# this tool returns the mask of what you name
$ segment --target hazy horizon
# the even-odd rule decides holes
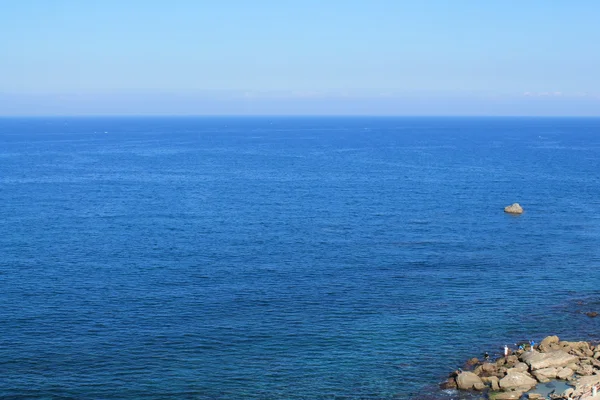
[[[4,56],[0,68],[0,116],[81,115],[367,115],[406,116],[600,116],[600,54],[595,50],[600,37],[594,17],[600,13],[600,3],[584,0],[575,3],[533,1],[517,5],[498,1],[479,3],[464,1],[451,3],[435,0],[417,4],[382,0],[366,4],[359,1],[301,2],[264,0],[252,3],[230,0],[217,3],[181,0],[168,6],[155,2],[110,0],[96,4],[65,0],[51,2],[32,0],[5,4],[0,19],[7,40],[0,42],[0,51]]]

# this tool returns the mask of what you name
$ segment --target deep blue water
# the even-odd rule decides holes
[[[425,394],[445,396],[435,388],[445,375],[465,360],[484,351],[499,352],[504,344],[556,334],[568,338],[599,340],[600,321],[582,314],[600,308],[600,119],[456,118],[264,118],[56,118],[0,119],[0,396],[4,398],[149,399],[410,399]],[[503,214],[503,206],[519,201],[527,211],[519,217]]]

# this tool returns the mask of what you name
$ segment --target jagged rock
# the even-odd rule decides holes
[[[519,362],[519,358],[515,355],[510,355],[506,357],[505,358],[505,366],[510,368],[517,364]]]
[[[557,373],[556,377],[560,379],[565,380],[571,377],[574,373],[574,371],[570,368],[567,367],[560,369]]]
[[[536,385],[537,381],[528,375],[524,373],[520,372],[511,372],[501,379],[500,378],[499,384],[502,389],[506,391],[509,390],[521,390],[526,391],[530,389]]]
[[[577,368],[575,372],[580,375],[583,376],[589,376],[594,374],[594,368],[590,365],[582,365],[578,368]]]
[[[556,378],[558,372],[557,368],[553,367],[549,367],[551,368],[545,368],[536,370],[532,372],[532,373],[538,381],[542,383],[547,382],[548,382],[552,379]]]
[[[600,361],[592,357],[580,357],[579,365],[583,366],[588,365],[594,366],[595,367],[600,368]]]
[[[578,357],[572,355],[560,350],[554,351],[545,353],[533,352],[527,352],[522,357],[522,361],[528,364],[532,371],[545,368],[554,367],[563,367],[571,363],[575,363],[578,361]]]
[[[490,386],[491,390],[496,391],[500,390],[499,383],[499,378],[496,376],[492,376],[488,377],[483,377],[482,380],[485,384],[487,384]]]
[[[539,345],[538,348],[541,352],[545,352],[549,350],[550,350],[550,345],[559,343],[559,341],[560,341],[558,336],[549,336],[545,338],[544,338]]]
[[[564,348],[576,349],[580,351],[584,351],[590,349],[589,343],[588,343],[584,341],[575,342],[567,341],[560,341],[558,344]],[[563,350],[568,351],[568,349]]]
[[[517,214],[521,214],[523,213],[523,209],[520,205],[519,203],[513,203],[513,204],[504,208],[504,210],[506,213]]]
[[[506,360],[503,356],[502,358],[500,358],[496,361],[496,365],[499,367],[503,366],[504,364],[505,366]]]
[[[595,385],[600,384],[600,375],[594,375],[592,376],[585,376],[578,378],[575,382],[575,387],[574,391],[573,396],[579,396],[584,393],[590,390],[591,386]]]
[[[498,367],[494,364],[487,362],[481,365],[481,375],[486,376],[488,376],[496,374],[498,370]]]
[[[476,389],[477,390],[482,390],[485,386],[483,382],[480,377],[475,374],[471,372],[461,372],[456,378],[457,385],[459,389],[466,390]]]
[[[594,351],[593,358],[598,359],[600,359],[600,351],[596,351],[595,353]]]

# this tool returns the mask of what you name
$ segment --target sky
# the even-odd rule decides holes
[[[600,2],[596,0],[293,0],[112,0],[94,1],[72,0],[0,0],[0,115],[489,115],[600,116]]]

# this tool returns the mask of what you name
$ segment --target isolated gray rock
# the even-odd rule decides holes
[[[567,353],[561,350],[544,353],[534,352],[527,352],[522,355],[522,361],[528,364],[532,371],[545,368],[556,367],[563,367],[571,363],[575,363],[579,360],[578,357]]]
[[[504,208],[504,210],[506,213],[517,214],[521,214],[523,213],[523,209],[520,205],[519,203],[513,203],[513,204]]]

